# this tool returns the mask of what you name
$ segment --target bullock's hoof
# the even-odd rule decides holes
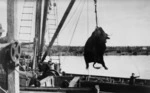
[[[107,66],[106,68],[105,66],[105,70],[108,70]]]

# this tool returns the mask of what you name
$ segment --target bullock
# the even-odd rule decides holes
[[[97,27],[92,34],[88,39],[86,42],[85,46],[84,47],[84,57],[86,65],[86,69],[90,68],[89,67],[89,63],[94,62],[93,65],[93,66],[95,69],[99,69],[101,67],[95,67],[95,64],[98,63],[102,65],[106,70],[108,69],[105,64],[103,57],[104,53],[106,49],[106,40],[111,38],[108,37],[108,34],[104,32],[104,31],[101,27]]]

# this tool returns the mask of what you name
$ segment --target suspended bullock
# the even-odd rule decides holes
[[[95,67],[95,64],[98,63],[102,65],[106,70],[108,69],[105,64],[103,57],[104,53],[106,49],[106,40],[111,38],[108,37],[108,34],[104,32],[104,31],[101,27],[97,27],[90,37],[88,39],[86,42],[84,49],[84,57],[86,65],[86,69],[90,68],[89,67],[89,63],[94,62],[93,65],[93,66],[95,69],[99,69],[101,67]]]

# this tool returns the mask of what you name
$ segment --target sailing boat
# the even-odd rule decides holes
[[[67,77],[61,76],[53,77],[56,79],[60,78],[59,79],[59,80],[55,82],[59,85],[55,85],[58,87],[59,86],[64,87],[65,87],[65,88],[69,86],[69,81],[71,81],[67,79],[71,78],[75,78],[73,79],[72,80],[77,82],[79,79],[78,77],[82,77],[84,78],[80,78],[80,82],[76,85],[80,86],[79,88],[81,91],[81,88],[85,88],[86,87],[87,89],[93,87],[94,87],[96,86],[94,85],[99,85],[101,90],[103,91],[119,93],[121,92],[130,93],[141,93],[139,92],[145,93],[143,92],[147,93],[149,90],[149,86],[145,86],[141,85],[131,86],[126,83],[130,79],[126,78],[121,78],[113,77],[97,76],[91,76],[91,77],[88,82],[85,78],[89,76],[85,75],[79,75],[71,74],[67,74],[66,73]],[[52,45],[60,30],[66,17],[67,17],[65,13],[64,16],[61,21],[60,24],[57,29],[51,42],[49,45],[49,49],[47,50],[50,50]],[[48,51],[46,51],[41,60],[43,61],[47,55],[48,53]],[[145,80],[141,80],[138,82],[142,82],[144,81],[145,83]],[[69,4],[73,4],[74,0],[71,0],[73,1]],[[70,11],[68,10],[72,8],[70,8],[69,7],[67,11]],[[149,82],[147,79],[146,82]],[[96,24],[98,23],[96,20]],[[98,88],[96,87],[97,89],[100,89]],[[33,90],[35,89],[30,89]],[[96,0],[95,1],[96,3]],[[62,83],[62,86],[61,85]]]
[[[94,93],[100,92],[101,89],[101,91],[112,92],[116,92],[114,93],[121,92],[132,93],[136,92],[136,93],[140,91],[140,92],[145,93],[143,92],[148,93],[150,88],[148,87],[150,86],[139,86],[141,85],[135,86],[130,86],[125,84],[119,83],[119,84],[114,83],[114,80],[120,79],[120,78],[106,77],[97,77],[99,76],[91,77],[88,82],[86,79],[87,76],[85,75],[71,75],[71,76],[68,74],[64,76],[50,76],[46,77],[43,79],[39,81],[38,81],[34,79],[36,83],[38,88],[33,87],[29,87],[25,86],[26,87],[21,87],[21,91],[30,92],[30,91],[35,92],[39,91],[41,92],[45,91],[52,92],[66,92],[70,93],[77,92]],[[65,12],[64,16],[61,21],[59,26],[58,27],[50,44],[49,45],[48,50],[50,50],[52,45],[60,30],[63,24],[65,19],[67,18],[67,14],[68,14],[71,8],[75,1],[76,0],[72,0],[68,7],[66,12]],[[47,55],[48,53],[48,51],[46,51],[40,61],[41,64]],[[122,81],[125,80],[129,80],[127,79],[121,78],[121,82]],[[42,85],[40,86],[44,86],[44,89],[43,87],[39,87],[40,83]],[[37,77],[33,77],[31,78],[35,78]],[[34,57],[36,57],[35,54]],[[55,85],[54,83],[55,81]],[[100,89],[99,87],[100,85]],[[36,48],[35,49],[36,51]]]

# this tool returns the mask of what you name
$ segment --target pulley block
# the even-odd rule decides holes
[[[16,43],[11,44],[10,55],[12,61],[14,62],[18,62],[21,54],[21,46],[18,42],[14,42]]]

